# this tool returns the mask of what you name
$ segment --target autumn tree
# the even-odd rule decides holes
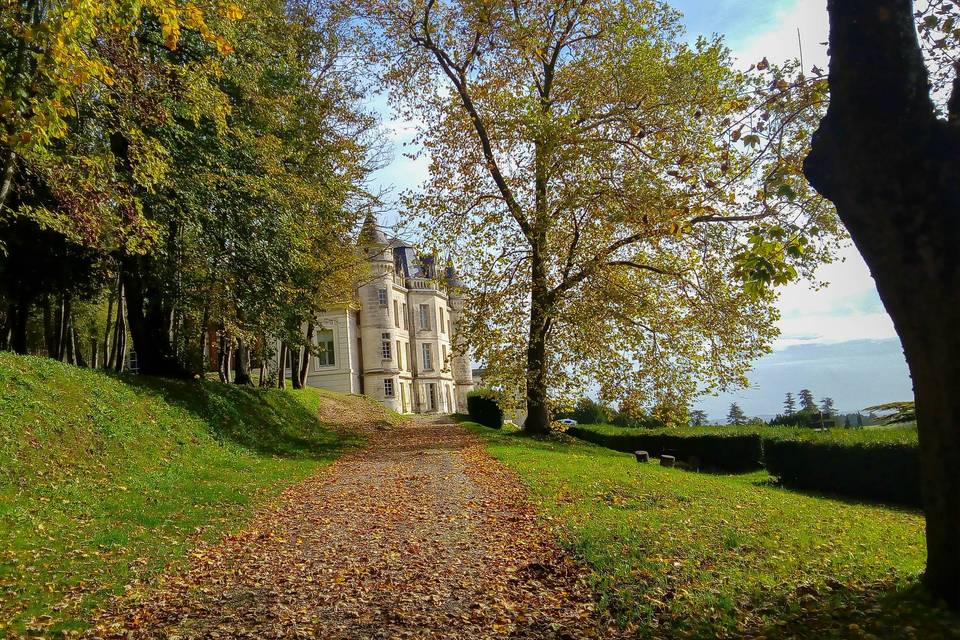
[[[423,124],[417,142],[430,160],[430,178],[423,191],[409,197],[410,210],[424,218],[427,241],[472,257],[463,270],[470,289],[466,330],[476,355],[487,363],[487,376],[526,401],[528,430],[542,432],[548,428],[550,396],[579,395],[584,380],[598,380],[603,397],[613,400],[638,392],[649,407],[670,396],[685,401],[697,393],[742,383],[750,362],[769,348],[775,312],[767,285],[785,282],[824,257],[837,229],[832,212],[800,179],[799,162],[806,149],[806,130],[814,121],[806,108],[822,99],[823,82],[806,83],[799,103],[792,98],[782,74],[763,61],[755,76],[735,72],[721,41],[684,42],[677,13],[653,1],[550,1],[361,0],[388,86],[400,114]]]
[[[815,136],[804,170],[815,188],[832,201],[876,281],[878,292],[900,336],[913,381],[920,443],[928,555],[924,582],[954,607],[960,609],[960,476],[960,429],[955,418],[960,412],[956,381],[960,375],[960,306],[943,302],[955,299],[960,288],[960,263],[956,250],[960,240],[960,83],[957,64],[958,8],[955,2],[932,1],[919,15],[923,40],[918,39],[913,3],[909,0],[832,0],[827,4],[830,17],[830,107]],[[921,41],[932,53],[925,62]]]

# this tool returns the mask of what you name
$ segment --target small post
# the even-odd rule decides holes
[[[674,467],[675,463],[675,457],[671,455],[661,455],[660,460],[660,465],[666,467]]]
[[[635,451],[634,453],[638,463],[645,463],[649,461],[649,453],[646,451]]]

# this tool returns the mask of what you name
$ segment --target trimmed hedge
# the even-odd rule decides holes
[[[765,464],[770,473],[775,476],[787,487],[833,493],[850,497],[922,507],[919,450],[917,444],[904,442],[877,442],[841,443],[809,438],[763,438]]]
[[[639,450],[648,451],[651,456],[658,457],[664,454],[672,455],[689,466],[728,471],[744,471],[762,468],[762,447],[761,438],[758,434],[742,433],[720,434],[695,434],[685,435],[660,431],[648,431],[638,430],[632,433],[603,433],[578,426],[567,429],[568,434],[586,441],[619,451],[629,453]]]
[[[493,397],[483,390],[471,392],[467,397],[467,405],[469,416],[473,421],[485,426],[496,429],[502,428],[503,424],[503,412]]]

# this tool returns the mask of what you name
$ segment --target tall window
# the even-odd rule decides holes
[[[394,317],[394,321],[395,327],[400,328],[400,317],[398,304],[397,300],[394,300],[393,303]]]
[[[447,345],[442,345],[442,350],[443,358],[442,363],[443,367],[446,367],[447,363]]]
[[[404,330],[408,329],[407,307],[406,303],[402,303],[402,325]]]
[[[438,308],[439,315],[439,319],[438,323],[440,331],[443,332],[445,331],[444,310],[442,306]]]
[[[391,339],[391,333],[382,333],[382,357],[384,360],[388,360],[392,358]]]
[[[419,305],[420,326],[421,330],[428,330],[431,328],[430,315],[430,309],[429,305],[425,304]]]
[[[429,343],[425,343],[422,345],[423,355],[423,366],[424,370],[433,370],[432,353],[432,345]]]
[[[402,370],[403,368],[403,353],[401,349],[401,344],[400,340],[396,340],[396,344],[395,344],[397,356],[398,367]]]
[[[315,368],[335,366],[335,357],[334,338],[332,330],[321,330],[316,333],[314,338],[316,347]]]
[[[384,381],[384,393],[385,397],[394,397],[394,380],[391,378],[385,378]]]
[[[380,288],[378,291],[378,301],[380,306],[387,306],[387,290],[384,288]]]

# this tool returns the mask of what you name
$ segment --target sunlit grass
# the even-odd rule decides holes
[[[622,624],[646,636],[679,637],[891,637],[960,637],[960,620],[932,604],[918,585],[925,555],[923,518],[919,512],[808,495],[776,487],[764,470],[740,475],[703,474],[636,462],[632,456],[566,438],[537,440],[511,432],[497,432],[470,424],[488,443],[489,451],[520,475],[563,540],[593,568],[592,580],[605,610]]]

